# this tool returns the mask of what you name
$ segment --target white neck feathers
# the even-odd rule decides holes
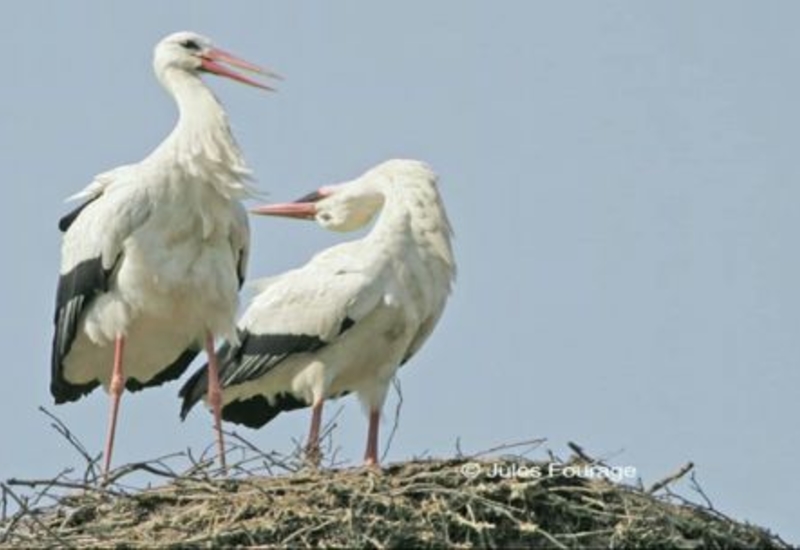
[[[246,183],[251,173],[231,132],[224,109],[210,90],[197,75],[178,69],[168,69],[158,76],[163,85],[175,100],[179,111],[179,118],[172,132],[147,159],[156,161],[167,156],[180,174],[191,180],[211,184],[220,194],[229,199],[237,199],[252,195],[253,191]]]

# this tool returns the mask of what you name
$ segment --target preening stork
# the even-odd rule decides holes
[[[160,83],[174,98],[180,111],[177,123],[170,135],[145,160],[100,174],[76,198],[86,201],[61,219],[58,227],[63,231],[62,258],[57,294],[52,359],[51,392],[57,404],[77,400],[101,384],[112,397],[103,468],[107,476],[111,460],[119,401],[124,388],[133,391],[161,384],[180,376],[203,346],[209,355],[209,391],[216,414],[217,441],[224,468],[224,450],[220,425],[214,336],[236,340],[235,319],[239,289],[244,279],[249,247],[248,215],[238,200],[251,194],[246,182],[250,173],[230,130],[224,109],[199,76],[208,72],[264,89],[271,88],[234,71],[230,66],[271,76],[267,71],[214,47],[208,39],[193,32],[178,32],[163,39],[154,49],[154,69]]]
[[[433,330],[444,309],[456,271],[451,244],[451,228],[437,188],[435,174],[421,161],[394,160],[379,165],[353,181],[321,188],[294,203],[269,205],[253,209],[253,213],[313,220],[326,229],[352,232],[379,216],[367,237],[325,249],[302,267],[259,282],[260,290],[238,324],[238,340],[225,343],[219,352],[223,419],[255,428],[262,426],[281,412],[311,406],[312,417],[306,453],[317,456],[324,400],[355,392],[370,415],[365,461],[369,466],[378,464],[378,434],[380,414],[390,383],[398,368],[417,352]],[[181,390],[183,419],[198,400],[207,399],[207,381],[210,371],[207,365],[190,378]]]

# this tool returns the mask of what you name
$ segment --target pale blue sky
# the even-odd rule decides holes
[[[397,156],[425,159],[441,174],[441,187],[456,233],[459,278],[449,306],[430,342],[401,373],[405,408],[389,460],[454,453],[456,437],[466,452],[531,437],[546,437],[550,449],[567,456],[566,441],[573,440],[617,465],[632,465],[650,483],[692,459],[704,489],[722,511],[772,528],[789,539],[800,543],[796,514],[798,433],[796,397],[800,386],[800,269],[796,241],[800,230],[797,149],[800,38],[798,2],[623,2],[315,1],[30,2],[6,3],[0,29],[4,68],[0,97],[0,168],[6,196],[0,234],[6,258],[0,281],[5,382],[0,387],[0,416],[6,443],[0,455],[0,478],[50,476],[76,459],[36,408],[46,404],[70,425],[94,452],[100,452],[108,405],[104,393],[55,409],[48,393],[52,312],[59,259],[58,217],[68,209],[62,202],[100,171],[144,157],[166,135],[174,121],[174,107],[151,73],[151,47],[168,32],[195,29],[221,46],[284,74],[279,94],[268,94],[218,79],[208,80],[229,111],[232,124],[261,188],[276,200],[291,199],[319,185],[350,178],[382,160]],[[198,410],[182,425],[178,419],[177,383],[124,398],[114,461],[119,464],[211,443],[210,417]],[[309,225],[254,218],[251,277],[273,274],[304,262],[312,253],[341,239]],[[266,449],[287,449],[307,432],[308,412],[295,412],[247,436]],[[347,398],[337,434],[343,457],[360,462],[367,424],[356,402]]]

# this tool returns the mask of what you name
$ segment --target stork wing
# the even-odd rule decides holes
[[[441,314],[439,311],[439,315],[428,317],[421,323],[416,333],[412,339],[400,364],[400,366],[405,365],[419,350],[427,339],[431,334]]]
[[[220,364],[220,381],[223,388],[234,386],[259,379],[292,355],[316,351],[331,343],[366,316],[381,302],[383,292],[375,280],[356,270],[336,269],[330,262],[336,262],[335,255],[326,254],[340,248],[334,246],[302,268],[291,271],[260,284],[262,288],[239,322],[239,345],[225,343],[218,352]],[[207,364],[189,379],[179,393],[184,398],[181,415],[184,419],[194,404],[204,397],[207,389]],[[286,402],[288,408],[297,408],[305,403]],[[234,420],[223,411],[227,419]]]
[[[82,212],[87,207],[100,197],[102,195],[97,195],[90,198],[65,215],[59,220],[58,225],[59,230],[63,233],[65,233]]]
[[[118,192],[106,192],[108,184],[104,183],[95,194],[87,193],[89,200],[62,218],[58,227],[65,232],[62,247],[62,266],[56,295],[55,330],[52,347],[51,376],[51,392],[57,403],[74,400],[87,393],[97,386],[96,382],[79,385],[71,384],[63,377],[63,361],[69,352],[76,335],[83,313],[97,297],[108,290],[111,278],[122,254],[122,245],[126,238],[147,220],[151,211],[149,201],[144,193],[122,189]]]

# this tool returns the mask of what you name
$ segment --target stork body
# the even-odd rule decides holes
[[[380,413],[390,383],[398,368],[416,353],[433,330],[444,309],[455,273],[450,226],[436,186],[436,177],[425,164],[415,161],[395,160],[381,164],[354,181],[324,188],[294,203],[273,205],[255,209],[254,213],[312,219],[328,229],[349,232],[365,225],[377,214],[377,220],[368,236],[330,248],[314,256],[305,266],[259,282],[261,289],[239,322],[239,343],[227,342],[220,350],[223,419],[258,428],[283,411],[312,406],[312,419],[307,450],[316,454],[324,400],[355,392],[370,415],[365,463],[376,464]],[[208,370],[204,367],[189,380],[180,392],[184,398],[182,416],[206,394]]]
[[[97,176],[86,189],[74,197],[86,201],[62,219],[58,227],[64,232],[53,341],[51,392],[57,404],[76,400],[101,385],[111,394],[112,403],[105,454],[105,472],[109,468],[120,396],[124,387],[134,391],[178,378],[203,346],[209,353],[209,363],[214,367],[214,336],[234,338],[238,290],[243,282],[249,252],[249,230],[246,212],[239,201],[249,193],[245,182],[249,173],[229,128],[223,108],[199,77],[199,71],[211,72],[264,87],[218,64],[222,61],[253,71],[258,68],[212,47],[206,38],[186,31],[165,37],[155,48],[154,67],[159,80],[176,101],[180,115],[173,132],[150,155],[137,164],[126,165]],[[222,454],[221,432],[217,433]]]

